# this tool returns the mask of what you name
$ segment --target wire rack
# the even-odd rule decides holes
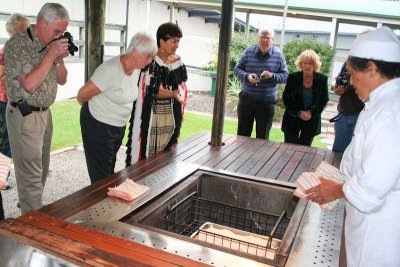
[[[209,222],[252,233],[269,237],[269,247],[272,237],[282,239],[290,220],[284,217],[284,211],[281,216],[272,214],[258,212],[212,201],[201,198],[194,195],[190,195],[169,209],[165,215],[161,217],[159,228],[186,236],[192,236],[204,223]],[[229,238],[234,243],[242,244],[242,241]],[[216,233],[214,238],[223,240],[228,239],[225,237],[219,237]],[[263,247],[264,251],[267,248]],[[248,244],[249,247],[253,245]],[[205,234],[210,235],[210,233]]]

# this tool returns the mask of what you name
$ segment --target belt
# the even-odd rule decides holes
[[[49,108],[47,107],[37,107],[29,105],[30,109],[33,111],[45,111]],[[17,107],[18,105],[18,103],[16,102],[9,102],[10,105],[14,107]]]

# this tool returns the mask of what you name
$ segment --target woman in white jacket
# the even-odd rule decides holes
[[[347,266],[382,266],[389,267],[400,266],[400,163],[400,147],[399,143],[400,127],[400,43],[396,35],[387,26],[358,36],[351,48],[347,62],[347,67],[351,75],[351,82],[355,87],[359,98],[365,102],[365,107],[359,116],[351,143],[344,153],[341,164],[341,170],[345,183],[339,184],[320,177],[321,184],[307,191],[310,195],[309,199],[318,203],[325,203],[340,198],[344,198],[346,202],[345,242],[347,261]]]

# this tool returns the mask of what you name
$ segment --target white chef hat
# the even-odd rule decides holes
[[[351,56],[388,62],[396,62],[400,63],[400,42],[398,38],[390,28],[385,26],[378,29],[361,34],[357,37],[352,46],[349,55]]]

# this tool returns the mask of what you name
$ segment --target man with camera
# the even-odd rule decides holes
[[[336,79],[335,85],[333,87],[334,92],[340,96],[339,101],[337,108],[339,114],[329,121],[336,123],[334,124],[335,136],[334,143],[332,149],[333,151],[340,152],[344,152],[344,151],[350,143],[352,138],[353,133],[359,114],[364,107],[364,103],[358,98],[354,88],[350,82],[350,74],[348,74],[346,67],[346,61],[342,67]]]
[[[37,18],[37,23],[29,28],[14,35],[5,45],[5,60],[8,104],[7,109],[7,122],[10,142],[14,164],[20,205],[22,214],[42,207],[42,194],[49,168],[51,139],[53,129],[51,112],[49,108],[55,101],[57,90],[57,84],[65,84],[67,80],[67,70],[62,59],[69,55],[69,38],[59,38],[65,31],[69,23],[69,13],[62,5],[55,3],[46,3],[39,12]]]
[[[260,28],[258,34],[258,44],[246,48],[237,63],[234,69],[234,74],[242,81],[241,92],[239,93],[238,114],[238,126],[237,135],[250,136],[252,132],[254,120],[256,121],[256,138],[260,138],[269,140],[269,133],[272,126],[278,92],[278,83],[285,83],[288,76],[288,73],[286,61],[281,51],[273,46],[274,33],[273,29],[267,27],[265,28]]]

